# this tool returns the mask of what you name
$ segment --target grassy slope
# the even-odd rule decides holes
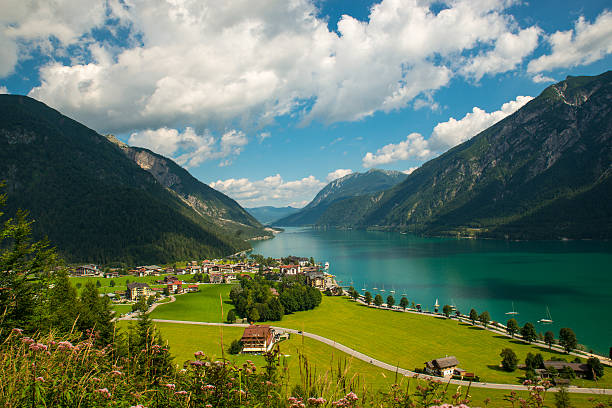
[[[528,352],[541,352],[546,359],[552,356],[566,357],[537,346],[528,345],[518,340],[511,340],[482,329],[454,321],[407,313],[399,313],[368,308],[342,298],[324,297],[321,305],[314,310],[286,316],[282,321],[272,323],[281,326],[303,330],[321,335],[394,365],[409,369],[422,368],[425,361],[454,354],[460,362],[461,367],[480,376],[485,382],[518,383],[524,372],[520,370],[508,374],[497,367],[501,360],[499,354],[503,348],[510,347],[515,351],[522,362]],[[200,294],[179,297],[175,303],[158,307],[153,314],[153,318],[202,321],[220,321],[219,304],[219,291],[229,293],[229,286],[211,286],[201,287]],[[612,388],[612,370],[608,368],[598,386]],[[591,381],[577,380],[576,385],[597,386]],[[225,314],[232,307],[224,301]],[[381,332],[381,322],[385,324]]]
[[[133,282],[143,282],[147,283],[153,287],[158,286],[160,287],[164,285],[155,285],[154,283],[159,280],[163,280],[165,275],[163,276],[148,276],[142,277],[128,276],[124,276],[116,278],[83,277],[70,277],[70,282],[74,285],[81,282],[81,287],[77,289],[80,293],[87,281],[99,281],[102,286],[97,289],[101,293],[106,293],[118,291],[125,291],[127,287],[126,280]],[[111,280],[115,282],[115,286],[111,288],[110,283]],[[190,280],[191,276],[188,277]]]

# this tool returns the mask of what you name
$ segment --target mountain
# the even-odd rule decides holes
[[[246,210],[260,222],[263,224],[271,224],[279,219],[295,213],[299,211],[299,208],[295,208],[290,206],[284,207],[262,206],[263,207],[246,208]]]
[[[310,203],[297,213],[288,216],[276,221],[274,224],[281,226],[296,226],[316,224],[329,206],[336,201],[382,191],[390,188],[402,181],[408,176],[404,173],[396,171],[389,171],[376,169],[372,169],[364,173],[353,173],[333,181],[326,185],[315,197]]]
[[[571,77],[544,90],[542,94],[514,113],[469,140],[421,166],[402,183],[383,192],[337,202],[330,206],[318,224],[391,229],[433,235],[474,236],[513,239],[612,238],[612,70],[595,77]]]
[[[144,148],[132,147],[120,141],[112,135],[106,135],[107,139],[117,145],[126,155],[143,169],[150,173],[161,185],[172,191],[186,204],[208,221],[236,236],[243,238],[250,238],[264,236],[273,236],[270,232],[265,230],[262,224],[235,201],[229,197],[194,178],[189,172],[178,165],[170,159]]]
[[[228,255],[250,247],[237,232],[223,228],[206,217],[189,198],[207,191],[218,214],[239,215],[237,221],[257,225],[251,217],[236,208],[237,204],[221,194],[208,191],[167,161],[168,178],[178,179],[188,199],[167,188],[152,175],[144,170],[119,147],[94,131],[35,100],[24,96],[0,95],[0,179],[7,185],[2,189],[7,195],[6,215],[14,215],[18,208],[27,209],[34,220],[32,227],[35,239],[47,236],[68,262],[87,261],[101,263],[121,262],[126,264],[165,263],[180,260]],[[153,168],[163,167],[161,157],[150,153],[157,161]],[[219,206],[224,202],[229,203],[225,211]]]

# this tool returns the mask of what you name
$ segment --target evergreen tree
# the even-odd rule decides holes
[[[49,327],[58,330],[62,333],[68,333],[76,322],[79,314],[77,294],[76,288],[71,285],[67,274],[64,270],[55,275],[53,288],[49,292],[48,315],[48,321]]]
[[[589,367],[589,372],[586,376],[590,379],[594,379],[596,380],[601,378],[604,374],[604,368],[601,362],[598,358],[594,357],[592,357],[587,360],[587,364]]]

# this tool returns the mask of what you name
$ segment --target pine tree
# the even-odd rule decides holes
[[[72,286],[65,271],[55,274],[54,284],[49,294],[48,311],[48,321],[49,327],[58,330],[63,333],[69,332],[79,317],[79,311],[76,287]]]

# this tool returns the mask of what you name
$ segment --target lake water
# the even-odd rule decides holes
[[[612,242],[576,241],[516,242],[418,237],[389,232],[346,230],[318,230],[307,228],[288,228],[272,240],[253,242],[254,252],[273,257],[292,255],[316,258],[317,262],[330,262],[330,272],[345,285],[352,285],[358,290],[365,288],[374,294],[379,292],[385,300],[392,289],[397,303],[404,293],[410,302],[420,303],[425,310],[432,310],[437,297],[440,305],[453,304],[466,315],[473,306],[479,313],[488,310],[493,320],[505,323],[511,316],[504,314],[514,309],[519,313],[516,317],[520,324],[531,321],[539,332],[553,331],[556,338],[561,327],[573,328],[580,343],[606,356],[612,344]],[[553,319],[553,324],[535,323],[547,315],[547,306]]]

